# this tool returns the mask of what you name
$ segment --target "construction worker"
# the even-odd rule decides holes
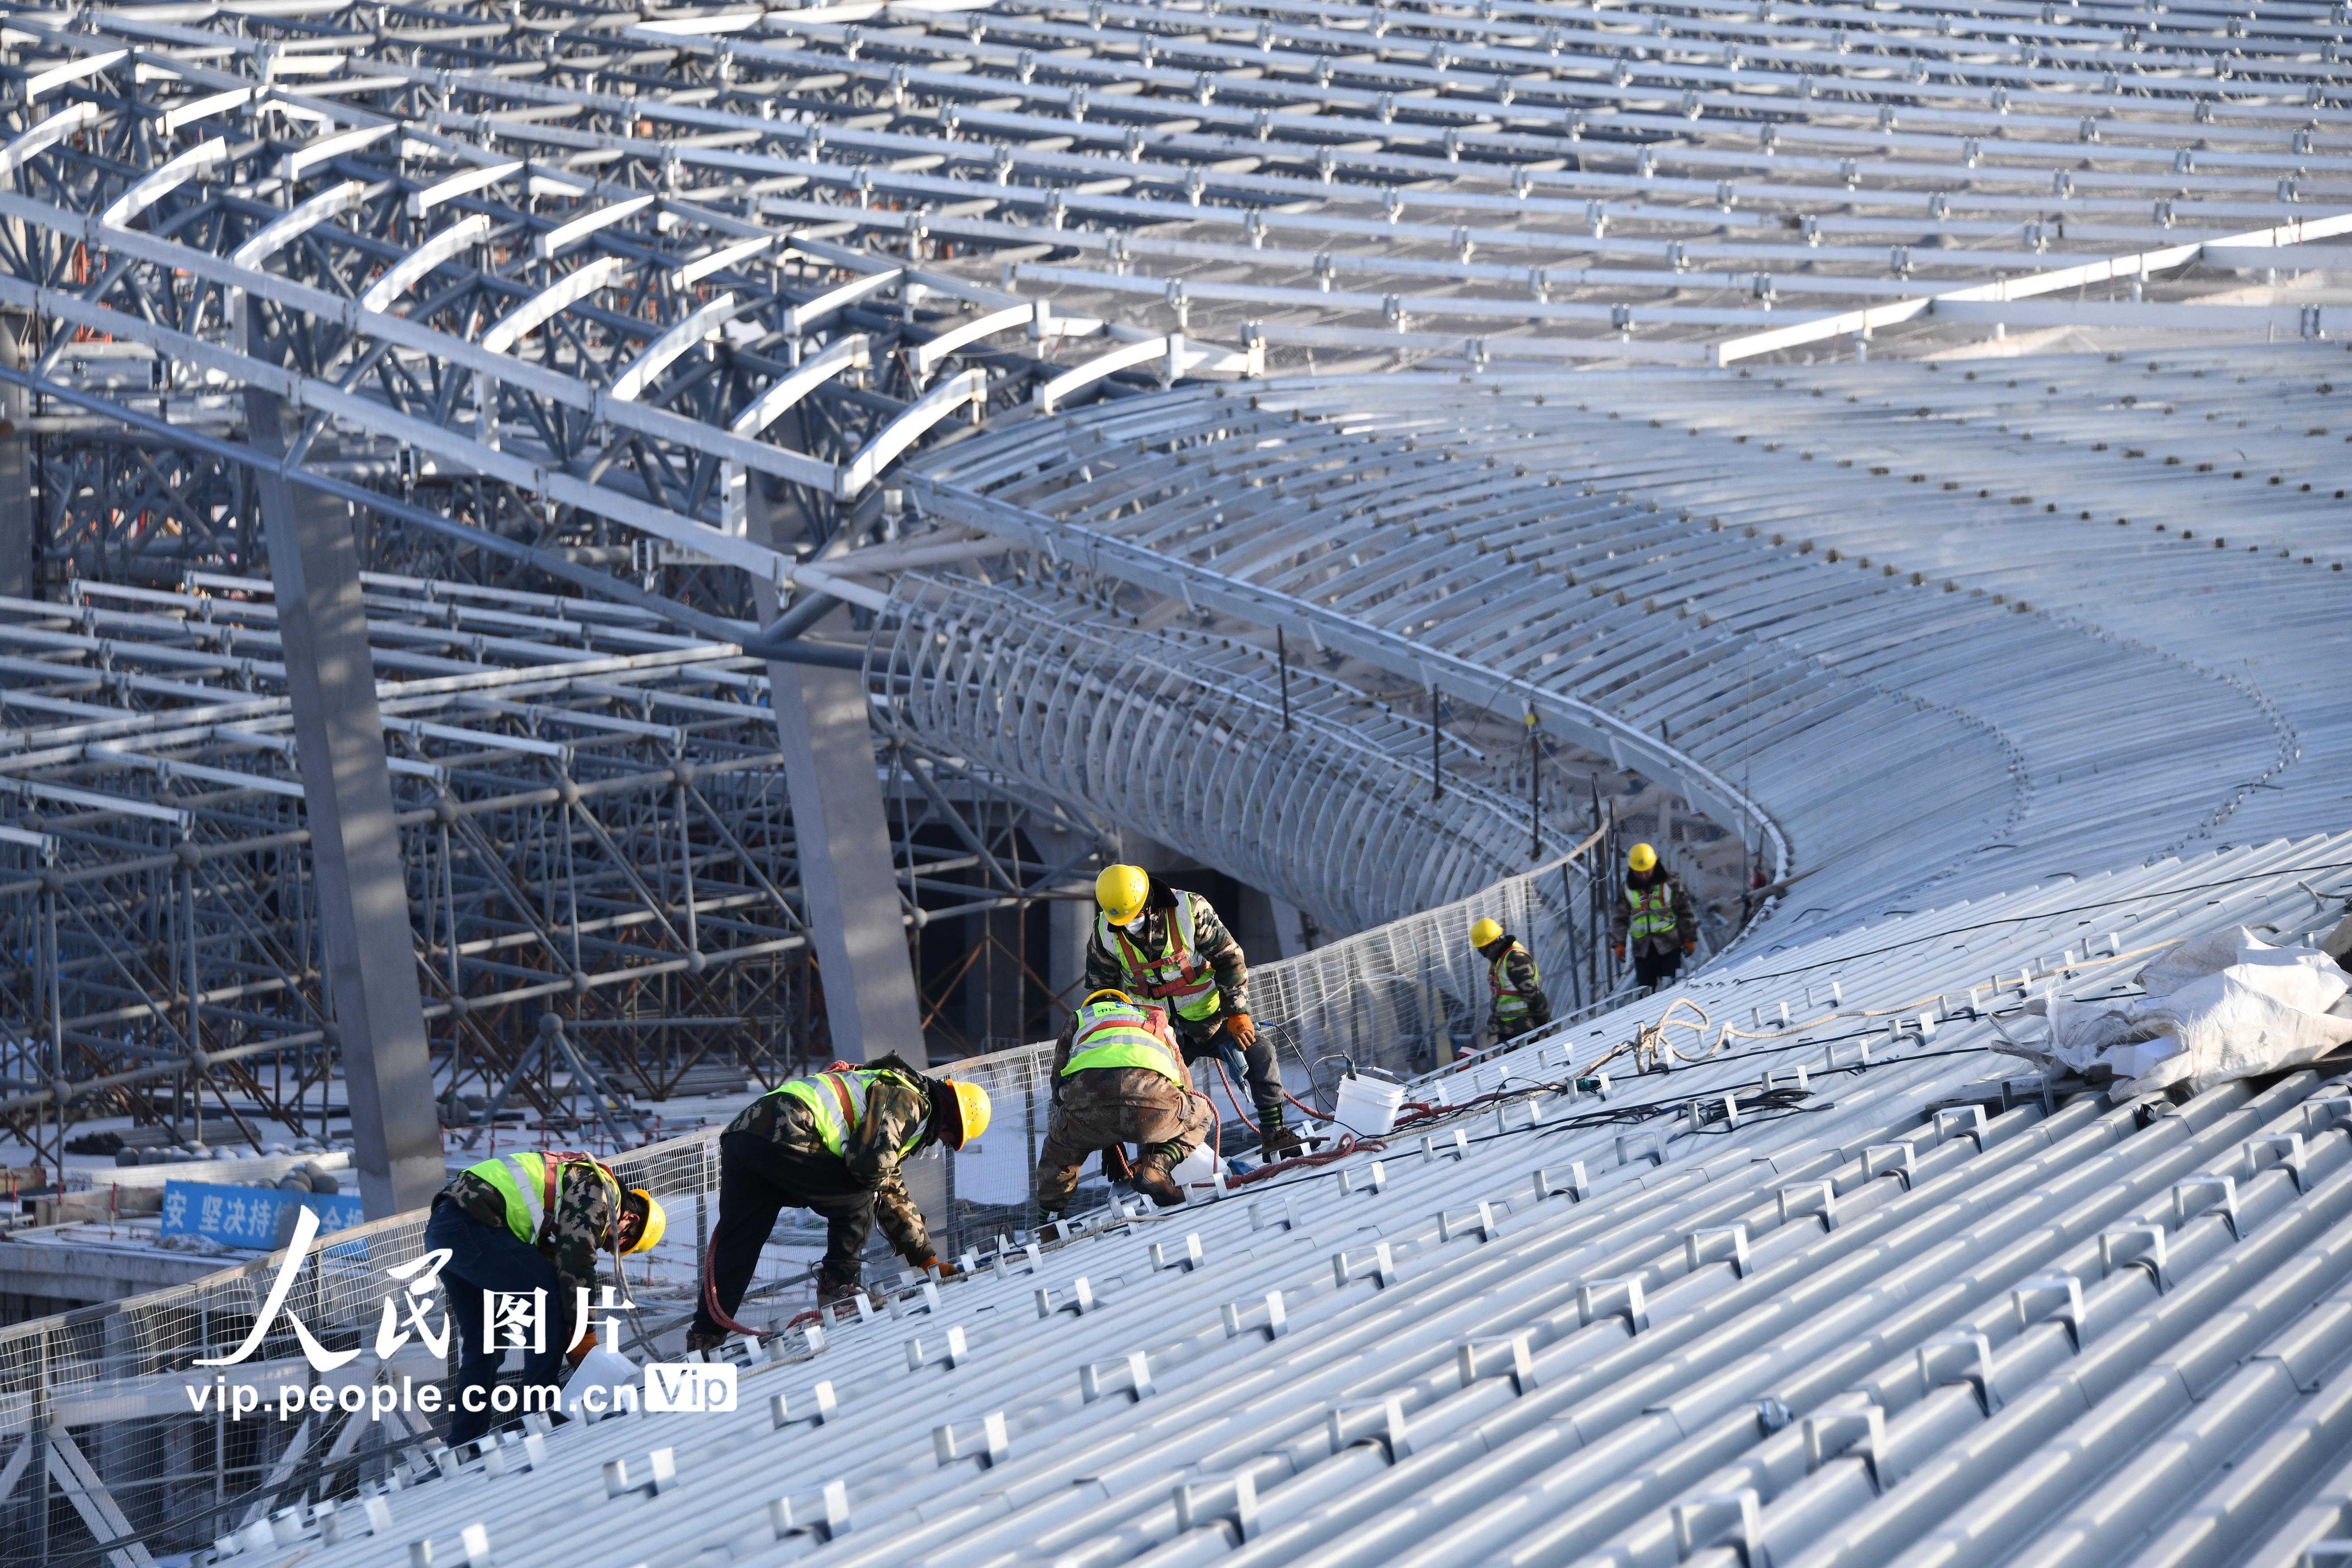
[[[1507,1041],[1552,1021],[1549,999],[1540,985],[1538,968],[1526,947],[1491,918],[1480,918],[1472,924],[1470,937],[1475,948],[1488,963],[1490,993],[1497,1042]]]
[[[1038,1195],[1048,1224],[1070,1203],[1087,1154],[1101,1150],[1107,1176],[1123,1179],[1162,1208],[1184,1203],[1185,1194],[1169,1173],[1212,1133],[1215,1117],[1205,1096],[1195,1093],[1178,1043],[1162,1010],[1139,1005],[1118,989],[1096,991],[1074,1012],[1057,1039],[1051,1081],[1053,1106],[1038,1163]],[[1126,1161],[1124,1144],[1140,1145],[1140,1156],[1130,1167]]]
[[[700,1302],[685,1344],[689,1351],[711,1350],[740,1327],[733,1320],[781,1211],[789,1205],[811,1209],[827,1220],[827,1247],[817,1276],[819,1308],[851,1299],[860,1288],[860,1258],[877,1215],[894,1248],[913,1267],[952,1276],[954,1268],[938,1259],[927,1226],[900,1177],[901,1163],[934,1141],[957,1151],[982,1135],[992,1113],[989,1097],[981,1085],[927,1076],[892,1053],[861,1068],[837,1062],[822,1073],[788,1081],[751,1101],[720,1134],[719,1216],[706,1258]]]
[[[1611,942],[1621,962],[1631,949],[1636,983],[1648,991],[1654,991],[1676,976],[1684,956],[1695,951],[1697,932],[1696,910],[1686,889],[1659,867],[1657,855],[1651,845],[1638,842],[1627,855],[1627,869],[1612,915]]]
[[[424,1248],[449,1253],[439,1271],[461,1348],[457,1384],[452,1393],[448,1440],[452,1447],[484,1436],[495,1418],[488,1400],[505,1349],[491,1341],[484,1298],[492,1293],[533,1303],[533,1311],[516,1325],[531,1342],[525,1352],[522,1409],[553,1409],[556,1361],[565,1357],[575,1366],[596,1343],[595,1334],[576,1316],[595,1283],[597,1254],[612,1250],[617,1280],[620,1256],[642,1252],[659,1243],[667,1225],[663,1209],[644,1188],[624,1191],[610,1167],[588,1154],[532,1152],[485,1159],[459,1173],[433,1199]],[[545,1405],[533,1403],[528,1390],[547,1389]]]
[[[1213,1056],[1231,1064],[1246,1079],[1256,1109],[1261,1156],[1269,1162],[1300,1153],[1303,1146],[1285,1124],[1283,1089],[1270,1043],[1261,1039],[1248,1013],[1246,965],[1242,950],[1205,898],[1169,887],[1139,866],[1113,864],[1098,875],[1095,891],[1099,911],[1087,948],[1084,984],[1088,994],[1113,989],[1168,1007],[1183,1058],[1189,1064]]]

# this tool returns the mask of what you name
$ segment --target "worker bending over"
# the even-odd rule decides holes
[[[524,1341],[524,1387],[550,1390],[548,1405],[523,1401],[524,1409],[551,1409],[557,1361],[566,1356],[575,1366],[597,1342],[576,1310],[595,1285],[597,1254],[612,1250],[617,1282],[620,1255],[643,1252],[659,1242],[667,1221],[662,1209],[644,1189],[624,1191],[611,1168],[589,1154],[523,1152],[485,1159],[459,1173],[434,1198],[423,1243],[427,1252],[446,1249],[449,1257],[439,1271],[461,1348],[447,1440],[453,1447],[484,1436],[494,1419],[488,1399],[504,1351]],[[523,1319],[504,1319],[496,1342],[485,1313],[485,1296],[492,1294],[529,1300],[534,1310]]]
[[[1538,967],[1525,946],[1490,917],[1475,920],[1469,933],[1475,948],[1488,963],[1490,992],[1497,1042],[1507,1041],[1550,1023],[1552,1015],[1548,998],[1540,985]]]
[[[1627,869],[1612,915],[1612,947],[1618,959],[1625,959],[1630,946],[1636,983],[1650,993],[1675,978],[1685,955],[1695,951],[1697,932],[1696,910],[1686,889],[1660,868],[1654,847],[1640,842],[1627,855]]]
[[[1263,1159],[1273,1161],[1302,1152],[1302,1144],[1286,1126],[1283,1090],[1270,1043],[1261,1039],[1247,1011],[1247,971],[1243,951],[1205,898],[1169,887],[1138,866],[1112,865],[1098,875],[1096,892],[1099,911],[1087,948],[1084,984],[1089,994],[1111,988],[1169,1008],[1184,1061],[1235,1056],[1255,1104]]]
[[[1106,989],[1093,993],[1073,1014],[1057,1039],[1052,1078],[1052,1110],[1038,1163],[1038,1201],[1049,1224],[1069,1205],[1087,1153],[1102,1151],[1106,1174],[1116,1178],[1126,1165],[1124,1143],[1140,1144],[1140,1156],[1126,1172],[1129,1184],[1163,1208],[1186,1201],[1170,1173],[1209,1136],[1216,1120],[1205,1097],[1196,1093],[1165,1012],[1139,1005],[1120,990]]]
[[[862,1068],[841,1063],[814,1076],[790,1080],[751,1101],[719,1135],[719,1213],[705,1262],[700,1300],[685,1344],[689,1351],[714,1349],[734,1329],[731,1324],[781,1211],[788,1206],[810,1208],[827,1221],[827,1247],[817,1276],[819,1307],[848,1300],[860,1287],[860,1258],[877,1215],[894,1248],[916,1268],[940,1267],[925,1223],[899,1175],[902,1163],[935,1140],[956,1151],[983,1134],[992,1115],[989,1096],[979,1085],[928,1077],[892,1053]]]

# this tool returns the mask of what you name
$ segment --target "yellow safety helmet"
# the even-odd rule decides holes
[[[992,1105],[987,1091],[980,1084],[950,1079],[948,1082],[958,1109],[959,1134],[950,1140],[941,1131],[941,1142],[959,1151],[983,1135],[992,1120]]]
[[[1091,1005],[1097,1000],[1106,997],[1115,998],[1131,1007],[1137,1005],[1132,998],[1124,991],[1114,988],[1107,988],[1096,991],[1087,995],[1080,1005],[1081,1008]]]
[[[1105,868],[1097,877],[1095,896],[1099,906],[1111,923],[1123,926],[1134,921],[1143,909],[1149,894],[1150,878],[1143,868],[1132,865],[1116,864]]]
[[[633,1194],[645,1200],[646,1206],[646,1217],[637,1240],[626,1251],[631,1255],[647,1251],[661,1240],[666,1229],[666,1215],[662,1206],[646,1189],[631,1189]]]
[[[1500,923],[1490,918],[1481,918],[1474,922],[1470,930],[1470,940],[1475,947],[1482,948],[1502,937],[1505,933]]]
[[[1659,861],[1654,847],[1646,843],[1636,843],[1628,853],[1628,865],[1631,870],[1636,873],[1646,873],[1654,869]]]

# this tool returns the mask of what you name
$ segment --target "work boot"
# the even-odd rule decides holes
[[[1270,1115],[1261,1107],[1260,1133],[1261,1160],[1269,1164],[1301,1156],[1307,1152],[1297,1135],[1282,1123],[1279,1108],[1276,1108]]]
[[[1166,1163],[1156,1156],[1149,1156],[1134,1170],[1129,1182],[1136,1192],[1150,1198],[1157,1207],[1168,1209],[1186,1203],[1186,1193],[1172,1180]]]
[[[820,1310],[829,1306],[840,1306],[852,1302],[860,1290],[861,1282],[857,1275],[837,1276],[828,1271],[821,1271],[818,1279],[817,1300]]]

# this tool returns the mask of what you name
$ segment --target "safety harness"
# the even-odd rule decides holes
[[[1155,960],[1140,951],[1121,928],[1111,924],[1107,915],[1098,917],[1098,931],[1107,947],[1115,947],[1132,988],[1155,1000],[1172,1001],[1176,1011],[1188,1021],[1203,1022],[1216,1013],[1222,1000],[1208,964],[1202,962],[1193,947],[1196,895],[1180,890],[1174,892],[1174,905],[1167,910],[1168,931],[1163,953]]]

